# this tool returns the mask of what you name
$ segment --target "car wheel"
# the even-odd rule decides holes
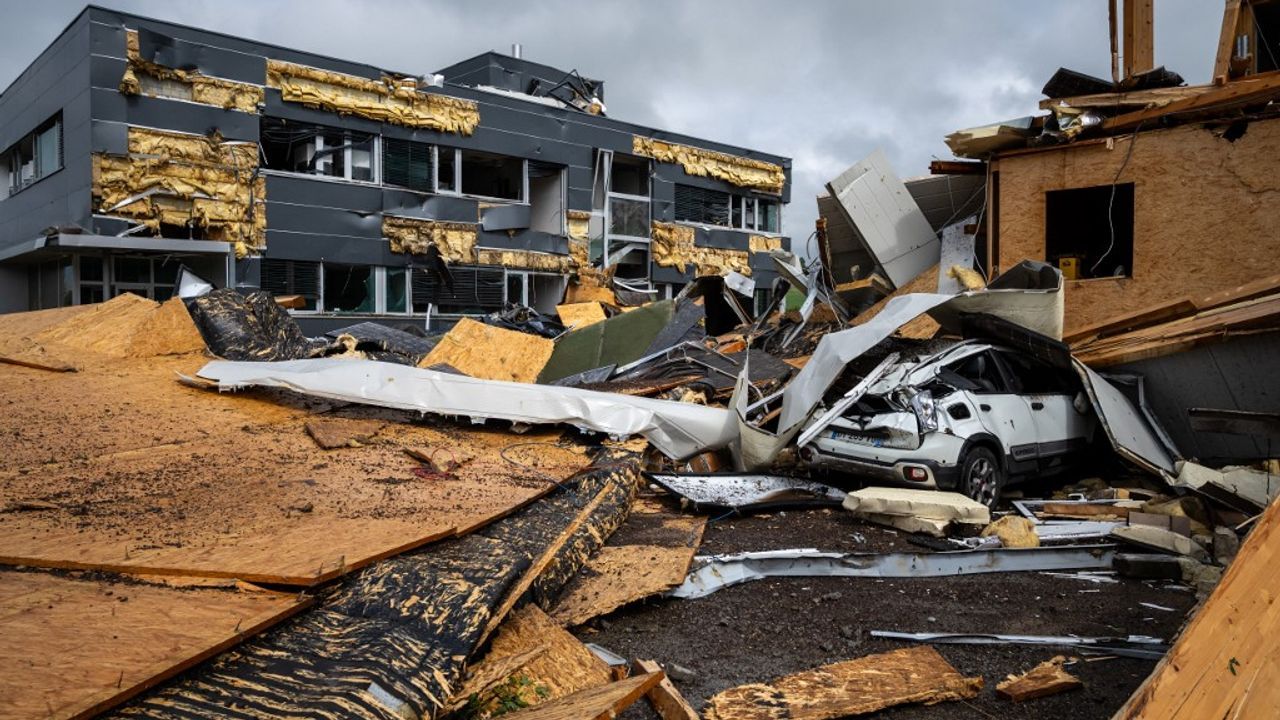
[[[987,448],[979,446],[968,451],[962,466],[961,477],[961,487],[965,495],[993,509],[999,501],[1004,482],[1004,473],[994,452]]]

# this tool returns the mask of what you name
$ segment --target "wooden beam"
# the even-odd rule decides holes
[[[1230,61],[1233,55],[1238,23],[1240,16],[1241,0],[1226,0],[1220,34],[1212,76],[1215,82],[1225,82],[1229,77]]]
[[[1280,71],[1271,71],[1227,84],[1185,99],[1171,102],[1160,107],[1146,109],[1128,113],[1105,120],[1102,125],[1103,131],[1122,132],[1134,129],[1139,125],[1169,115],[1190,113],[1234,105],[1262,102],[1280,94]]]
[[[1109,16],[1111,71],[1112,80],[1114,84],[1118,85],[1120,81],[1119,68],[1119,47],[1117,5],[1117,0],[1109,0],[1108,4]]]
[[[661,680],[646,693],[646,697],[652,707],[662,720],[700,720],[698,713],[686,700],[664,674]],[[638,674],[647,674],[660,673],[661,669],[657,662],[650,660],[636,660],[633,664],[634,671]]]
[[[1059,107],[1082,108],[1104,107],[1109,108],[1127,108],[1138,109],[1161,106],[1173,101],[1193,97],[1213,89],[1214,85],[1199,85],[1116,92],[1090,94],[1061,98],[1047,98],[1039,102],[1039,108],[1046,110],[1052,110]]]
[[[930,173],[934,175],[985,175],[987,166],[985,162],[979,161],[939,160],[935,160],[930,163]]]
[[[1154,69],[1154,31],[1153,26],[1154,0],[1124,0],[1124,39],[1123,48],[1124,78],[1130,78],[1141,73]]]

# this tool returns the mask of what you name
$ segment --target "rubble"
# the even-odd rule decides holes
[[[1062,667],[1068,662],[1064,656],[1057,656],[1020,675],[1009,675],[1007,679],[999,683],[996,688],[997,694],[1014,702],[1021,702],[1081,688],[1083,686],[1079,679],[1066,672]]]

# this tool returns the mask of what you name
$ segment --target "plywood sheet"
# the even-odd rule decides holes
[[[0,364],[0,430],[7,450],[0,458],[0,508],[38,501],[45,509],[4,514],[0,526],[0,561],[46,567],[87,568],[240,578],[262,582],[315,583],[383,557],[507,514],[587,464],[581,453],[535,443],[556,439],[554,434],[523,435],[522,466],[507,461],[499,453],[514,441],[507,434],[441,426],[432,428],[404,423],[411,415],[359,410],[342,411],[346,416],[390,422],[375,444],[324,455],[302,429],[311,409],[328,409],[277,392],[222,394],[183,386],[176,373],[193,373],[204,361],[196,355],[141,359],[108,358],[88,364],[78,373],[55,374]],[[415,463],[402,450],[444,448],[465,465],[448,476],[427,480],[414,474]]]
[[[977,695],[984,683],[981,677],[966,678],[958,672],[930,646],[916,646],[842,662],[787,676],[766,684],[749,684],[727,690],[711,697],[705,712],[706,720],[825,720],[869,713],[906,703],[928,703],[971,698]]]
[[[263,629],[305,606],[295,595],[253,589],[175,588],[135,581],[76,579],[40,572],[0,572],[0,668],[0,718],[73,718],[94,715]]]
[[[583,690],[608,684],[612,679],[609,668],[580,641],[560,626],[535,605],[527,605],[509,616],[495,636],[488,655],[476,668],[476,674],[489,674],[485,667],[495,663],[505,663],[504,658],[520,655],[539,648],[544,650],[519,668],[519,673],[530,682],[519,689],[522,700],[532,705],[561,698]]]
[[[456,324],[420,363],[419,367],[429,367],[442,363],[448,364],[469,376],[483,379],[533,383],[550,357],[556,345],[552,340],[533,335],[487,325],[465,317]]]
[[[538,706],[519,711],[505,716],[510,718],[524,720],[612,720],[623,710],[638,700],[664,677],[662,672],[634,676],[618,682],[584,691]]]
[[[1280,575],[1274,571],[1280,561],[1280,503],[1272,502],[1209,598],[1201,606],[1164,659],[1115,717],[1120,720],[1150,719],[1173,720],[1200,718],[1246,718],[1271,716],[1280,704],[1280,645],[1273,641],[1280,629]]]
[[[608,319],[601,302],[591,301],[592,302],[571,303],[558,305],[556,309],[561,321],[566,327],[580,328]]]

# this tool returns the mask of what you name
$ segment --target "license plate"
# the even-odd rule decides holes
[[[835,440],[841,440],[865,446],[880,448],[884,447],[884,440],[879,438],[874,438],[837,431],[832,431],[831,438]]]

